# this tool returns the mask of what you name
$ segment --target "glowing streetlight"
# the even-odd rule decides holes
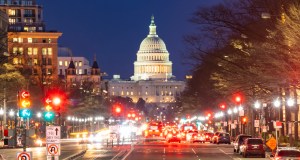
[[[12,116],[10,117],[14,116],[14,111],[12,110],[10,110],[9,115],[10,116]]]
[[[0,108],[0,115],[3,115],[4,113],[4,112],[3,108]]]
[[[278,98],[273,102],[273,104],[276,108],[280,107],[281,103]]]
[[[42,115],[39,111],[37,114],[38,119],[39,117],[40,119]]]
[[[290,98],[287,100],[287,104],[289,107],[294,106],[295,102],[294,99]]]
[[[254,107],[257,109],[259,109],[261,105],[257,100],[254,104]]]

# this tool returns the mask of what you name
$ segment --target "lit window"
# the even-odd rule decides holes
[[[13,59],[13,64],[21,64],[22,61],[20,60],[22,59],[16,58]]]
[[[8,11],[8,15],[11,16],[17,15],[16,14],[16,10],[12,9],[9,9]]]
[[[23,48],[19,48],[19,53],[22,54],[23,54]]]
[[[9,18],[9,23],[12,24],[16,23],[16,19],[14,18]]]
[[[38,53],[38,48],[33,48],[33,55],[37,55]]]
[[[48,55],[52,55],[52,48],[48,48]]]
[[[78,66],[78,62],[76,60],[75,62],[75,66]]]
[[[18,42],[21,43],[23,42],[23,38],[18,38]]]
[[[17,47],[13,47],[13,53],[16,54],[17,54],[18,48]]]
[[[33,62],[36,66],[38,63],[38,62],[37,58],[35,58],[34,57]]]
[[[115,95],[115,92],[112,92],[112,95]]]
[[[42,55],[47,55],[47,49],[46,48],[42,48]]]
[[[28,55],[32,55],[32,48],[28,48],[27,53]]]
[[[131,92],[131,95],[133,95],[133,92]]]
[[[123,90],[121,93],[122,97],[124,94]]]
[[[13,38],[13,42],[18,42],[18,38]]]
[[[127,92],[126,95],[129,95],[129,92]]]
[[[81,74],[83,74],[82,69],[79,69],[78,73]]]
[[[82,61],[79,61],[79,64],[77,65],[82,66]]]
[[[63,64],[63,62],[61,61],[59,61],[59,66],[62,66]]]
[[[52,39],[49,38],[48,41],[50,44],[52,41]]]
[[[32,38],[28,38],[28,43],[32,43]]]
[[[68,66],[68,61],[65,61],[65,66]]]
[[[148,92],[145,92],[145,95],[148,95]]]
[[[24,27],[24,31],[28,31],[29,30],[28,27]]]

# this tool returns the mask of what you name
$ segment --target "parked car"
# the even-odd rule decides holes
[[[209,132],[205,132],[207,133],[204,133],[205,138],[205,142],[209,142],[212,143],[212,139],[214,135],[214,133]]]
[[[258,138],[248,138],[244,140],[244,143],[240,149],[240,151],[243,155],[243,157],[248,157],[250,155],[259,155],[263,158],[265,158],[265,151],[263,146],[263,142],[262,139]]]
[[[230,137],[229,133],[219,133],[217,138],[217,142],[215,143],[219,144],[221,143],[230,144],[231,143],[230,138]]]
[[[250,135],[241,134],[237,136],[233,144],[234,146],[234,152],[239,153],[240,151],[240,147],[244,142],[244,140],[248,138],[252,138],[252,136]]]
[[[271,158],[274,160],[299,160],[300,158],[300,150],[296,149],[298,148],[288,147],[279,147],[276,152],[275,155],[276,156],[272,155],[271,154]]]

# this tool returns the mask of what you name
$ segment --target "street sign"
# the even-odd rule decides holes
[[[259,127],[259,120],[254,120],[254,127]]]
[[[282,122],[278,121],[273,121],[273,125],[275,129],[283,128],[282,127]]]
[[[17,160],[32,160],[33,159],[32,156],[32,152],[18,152],[17,155]]]
[[[47,145],[48,143],[52,143],[59,144],[60,143],[61,135],[61,130],[60,126],[46,126],[46,141]]]
[[[272,137],[267,141],[266,145],[272,150],[274,150],[276,148],[277,144],[276,143],[276,139],[273,137]]]
[[[47,156],[59,156],[60,154],[60,144],[48,144],[46,145],[47,149]]]

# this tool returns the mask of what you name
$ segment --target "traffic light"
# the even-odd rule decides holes
[[[26,108],[23,108],[19,110],[19,116],[23,118],[31,118],[32,116],[32,111],[31,110]]]
[[[55,117],[55,113],[52,111],[45,111],[43,114],[43,119],[48,122],[49,122],[53,121]]]
[[[28,91],[21,91],[19,96],[20,98],[19,104],[20,108],[29,108],[31,106],[31,102],[29,98],[30,98],[30,95]]]
[[[243,117],[242,119],[242,123],[245,124],[247,123],[247,117]]]
[[[19,116],[22,118],[31,118],[32,116],[32,111],[30,109],[31,106],[30,95],[28,91],[22,91],[20,92],[19,93],[19,107],[20,105]]]
[[[117,113],[120,113],[121,111],[121,109],[118,105],[115,109],[116,114]]]
[[[226,107],[225,103],[221,103],[223,104],[220,104],[219,108],[220,106],[220,109],[225,110],[226,108]]]

